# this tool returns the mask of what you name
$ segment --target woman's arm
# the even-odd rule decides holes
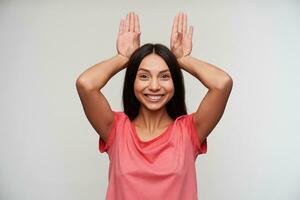
[[[90,90],[95,90],[99,91],[102,87],[104,87],[109,80],[117,73],[123,69],[124,69],[124,66],[128,60],[128,58],[123,56],[119,54],[116,55],[93,66],[89,68],[81,74],[78,78],[76,83],[77,87],[82,88],[84,88]]]
[[[126,17],[126,21],[122,19],[120,23],[118,36],[117,41],[117,50],[118,54],[89,68],[80,75],[77,80],[76,84],[81,87],[84,87],[90,89],[94,89],[98,90],[102,88],[106,84],[110,78],[123,69],[124,69],[124,66],[133,52],[140,46],[140,28],[138,15],[133,12],[129,12]]]
[[[196,125],[199,138],[201,144],[205,139],[211,132],[217,124],[221,118],[224,112],[233,84],[232,78],[225,72],[219,68],[215,66],[190,56],[192,49],[192,42],[193,28],[191,25],[187,33],[187,18],[185,14],[179,13],[174,19],[170,45],[172,51],[175,55],[182,69],[188,72],[199,80],[203,85],[209,89],[209,90],[201,102],[193,118]]]
[[[190,56],[187,56],[179,60],[179,62],[183,69],[190,73],[195,77],[205,86],[209,89],[207,93],[201,102],[193,118],[196,125],[199,138],[200,144],[204,141],[216,126],[222,117],[225,110],[226,106],[233,84],[231,77],[227,73],[215,66],[205,62],[197,59]]]
[[[178,60],[179,64],[180,64],[181,68],[188,72],[199,80],[206,88],[211,89],[221,89],[229,85],[232,80],[230,76],[224,71],[217,67],[204,61],[202,61],[198,59],[191,56],[186,56]]]
[[[140,36],[139,27],[138,16],[132,12],[127,14],[126,21],[121,20],[117,42],[117,48],[118,54],[111,58],[101,62],[89,68],[84,72],[80,75],[76,82],[76,86],[85,114],[89,121],[92,126],[106,143],[114,121],[114,114],[107,100],[100,90],[108,81],[111,77],[124,68],[126,63],[128,59],[135,49],[139,47],[139,34]]]

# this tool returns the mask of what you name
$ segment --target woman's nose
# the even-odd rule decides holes
[[[152,79],[150,83],[150,87],[149,88],[153,90],[159,90],[160,89],[160,85],[158,80],[156,79]]]

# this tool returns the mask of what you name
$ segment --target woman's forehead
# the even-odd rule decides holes
[[[159,56],[155,54],[150,54],[144,58],[140,64],[140,65],[138,70],[149,71],[147,72],[156,71],[162,72],[160,71],[165,71],[169,70],[168,66],[164,60]]]
[[[151,68],[153,69],[149,69],[142,67],[141,69],[141,66],[138,70],[138,71],[142,71],[152,73],[156,72],[161,73],[166,72],[170,72],[170,70],[168,68],[166,69],[161,70],[159,69],[154,68],[156,69]]]

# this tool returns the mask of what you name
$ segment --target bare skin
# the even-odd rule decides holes
[[[141,103],[140,109],[138,115],[132,122],[135,126],[137,133],[139,137],[146,141],[150,140],[158,136],[172,123],[173,123],[173,119],[169,116],[166,110],[166,105],[169,100],[173,97],[174,93],[174,87],[172,78],[168,67],[164,60],[159,56],[155,54],[150,54],[143,59],[139,67],[135,81],[134,86],[134,91],[137,98]],[[144,94],[163,94],[159,101],[152,101]]]
[[[224,112],[233,84],[231,77],[224,71],[213,65],[195,58],[191,56],[192,46],[193,26],[189,26],[189,30],[187,30],[187,15],[181,12],[177,14],[174,18],[171,37],[170,40],[170,49],[175,55],[180,65],[180,67],[198,79],[208,90],[208,91],[204,98],[201,102],[193,118],[194,122],[196,126],[200,144],[205,140],[218,123]],[[169,124],[173,121],[163,122],[164,118],[168,118],[165,108],[159,111],[149,111],[142,106],[141,112],[135,122],[137,125],[140,136],[149,140],[154,138],[161,134],[169,125],[160,126],[160,124]],[[156,87],[159,88],[159,81],[157,81]]]
[[[90,67],[86,70],[77,78],[76,83],[76,88],[80,98],[84,111],[84,112],[90,123],[97,133],[102,138],[104,142],[107,142],[108,137],[114,121],[114,115],[109,103],[105,97],[102,93],[101,90],[114,75],[120,71],[124,69],[126,63],[131,55],[140,45],[140,36],[139,17],[133,12],[127,13],[126,19],[122,19],[120,22],[117,43],[116,45],[118,54],[110,58],[100,62]]]
[[[200,143],[201,144],[214,128],[221,118],[224,112],[233,84],[232,78],[226,72],[215,66],[191,56],[192,46],[193,27],[191,25],[187,32],[187,16],[182,13],[175,15],[170,42],[170,49],[175,55],[180,65],[180,67],[195,77],[209,90],[200,103],[193,119],[196,125]],[[122,19],[120,23],[117,44],[117,50],[118,54],[89,68],[79,76],[76,82],[76,87],[86,115],[90,123],[100,136],[106,142],[114,121],[114,116],[109,104],[104,95],[99,90],[106,85],[110,78],[123,69],[125,64],[131,55],[140,45],[140,33],[139,17],[133,12],[129,12],[126,17],[126,21]],[[150,57],[146,56],[143,61],[147,63],[143,68],[150,66],[147,81],[136,78],[135,87],[135,94],[142,104],[138,117],[133,122],[136,128],[138,135],[145,140],[149,140],[154,138],[161,134],[173,121],[167,114],[165,107],[166,103],[172,96],[173,85],[170,78],[166,81],[162,81],[162,75],[166,73],[159,74],[160,71],[167,68],[159,57],[154,56]],[[165,98],[161,101],[155,103],[147,101],[143,95],[144,93],[157,94],[161,93],[166,94]]]
[[[175,16],[174,19],[171,37],[170,42],[170,48],[177,58],[181,68],[188,72],[196,78],[208,89],[207,93],[200,103],[194,116],[193,120],[196,125],[200,143],[201,144],[207,137],[215,127],[217,125],[223,114],[233,85],[233,81],[231,77],[224,71],[217,67],[213,65],[195,58],[191,56],[192,46],[193,26],[190,26],[187,32],[187,15],[181,12]]]

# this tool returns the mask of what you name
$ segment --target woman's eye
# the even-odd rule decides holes
[[[147,76],[145,75],[141,75],[138,77],[143,78],[147,78]]]
[[[165,74],[166,75],[162,75],[163,78],[169,78],[169,75]]]
[[[138,76],[143,79],[147,79],[149,77],[147,76],[148,75],[142,74]],[[167,79],[171,76],[167,75],[169,74],[165,74],[161,76],[163,79]]]

